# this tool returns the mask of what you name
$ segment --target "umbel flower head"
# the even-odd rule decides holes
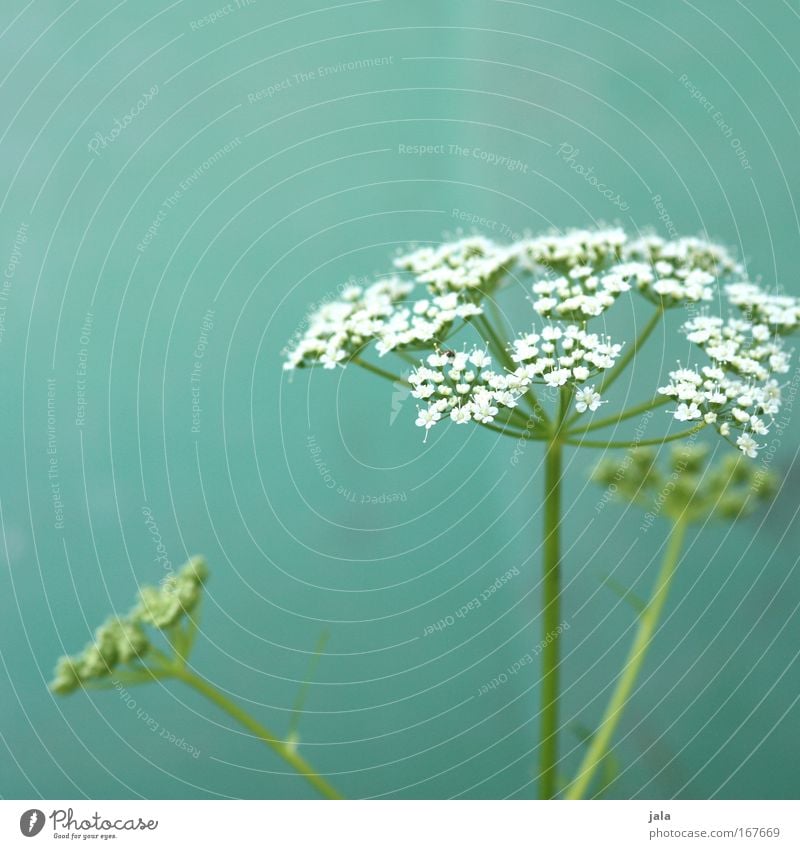
[[[770,500],[776,492],[778,483],[776,476],[739,455],[727,453],[714,462],[709,445],[687,443],[671,448],[664,463],[653,449],[645,448],[634,449],[623,458],[606,458],[598,464],[592,475],[594,481],[610,488],[618,499],[636,504],[645,509],[650,516],[660,515],[673,520],[700,521],[710,517],[736,519],[752,512],[761,503]]]
[[[606,402],[602,394],[645,340],[610,337],[592,324],[623,299],[639,297],[656,305],[656,319],[670,308],[692,308],[679,333],[695,347],[697,357],[681,364],[647,390],[655,404],[670,402],[672,418],[700,428],[712,427],[748,457],[755,457],[781,404],[781,381],[791,364],[785,337],[800,325],[800,300],[768,291],[746,278],[744,270],[724,248],[701,238],[663,239],[654,235],[630,239],[619,227],[528,237],[504,246],[477,235],[399,255],[394,264],[406,277],[392,276],[366,288],[348,287],[341,299],[314,310],[308,318],[305,333],[286,352],[285,370],[318,365],[329,370],[351,362],[390,377],[394,376],[361,358],[370,345],[381,359],[392,353],[417,364],[406,379],[418,404],[416,422],[427,433],[439,423],[484,425],[493,428],[525,427],[526,438],[546,438],[547,416],[537,394],[537,388],[571,406],[568,418],[594,413]],[[532,309],[511,338],[498,332],[487,307],[512,273],[517,280],[528,280]],[[470,327],[479,340],[452,348],[454,337]]]
[[[175,574],[170,576],[158,587],[146,586],[141,588],[139,601],[127,616],[110,618],[96,630],[94,638],[80,654],[61,658],[57,663],[54,679],[50,685],[51,690],[60,694],[67,694],[94,680],[106,678],[118,667],[133,664],[145,657],[153,647],[144,627],[150,625],[158,629],[168,629],[179,625],[182,618],[196,608],[200,600],[203,586],[208,576],[208,569],[203,557],[193,557]]]

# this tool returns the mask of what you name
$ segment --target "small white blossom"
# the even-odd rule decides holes
[[[737,437],[736,443],[744,455],[750,458],[755,458],[760,447],[749,433],[744,433]]]
[[[473,365],[479,368],[485,368],[491,364],[491,357],[489,357],[485,351],[475,350],[469,355],[469,362]]]
[[[469,422],[472,417],[470,410],[466,407],[457,406],[453,408],[450,413],[451,420],[457,424],[461,424]]]
[[[603,402],[602,402],[600,394],[596,392],[594,386],[578,389],[575,396],[576,403],[575,405],[576,409],[580,414],[588,410],[593,412],[597,410]]]
[[[426,435],[425,439],[427,440],[427,433],[441,418],[441,413],[434,405],[425,409],[420,409],[415,424],[420,427],[424,427],[426,431]]]
[[[679,421],[689,421],[701,418],[701,412],[697,404],[693,402],[692,404],[681,403],[678,407],[674,414],[674,418]]]

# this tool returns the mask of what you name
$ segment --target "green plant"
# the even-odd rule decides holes
[[[564,798],[579,799],[587,796],[593,780],[610,755],[612,738],[637,682],[649,647],[658,629],[674,577],[681,561],[685,536],[689,527],[713,519],[736,520],[753,511],[759,503],[771,499],[776,489],[777,479],[737,455],[728,455],[713,465],[707,463],[710,450],[708,446],[686,444],[672,449],[665,470],[659,468],[655,452],[645,449],[634,449],[625,461],[606,460],[596,468],[593,477],[596,482],[614,488],[615,497],[645,509],[648,520],[660,517],[670,525],[662,561],[649,598],[644,602],[634,601],[637,625],[631,646],[600,723],[594,733],[588,737],[584,756],[574,778],[565,790]]]
[[[159,587],[146,586],[141,589],[138,602],[126,616],[109,619],[97,629],[93,639],[80,654],[59,659],[51,686],[53,692],[64,695],[80,690],[106,690],[150,683],[159,680],[177,680],[194,689],[246,728],[313,786],[323,796],[330,799],[342,799],[338,791],[299,754],[294,739],[282,740],[253,718],[231,699],[195,671],[188,662],[198,631],[198,614],[204,585],[208,577],[208,568],[203,558],[193,557],[175,574],[166,578]]]
[[[285,369],[359,367],[396,385],[404,381],[382,361],[392,357],[415,366],[407,380],[412,396],[419,402],[416,424],[427,436],[446,421],[457,427],[476,425],[519,441],[540,441],[544,447],[542,580],[544,591],[539,747],[539,797],[557,796],[560,671],[562,484],[564,450],[569,446],[600,449],[639,448],[694,438],[701,430],[714,431],[747,458],[755,458],[781,404],[780,376],[789,370],[789,353],[782,338],[800,325],[800,301],[767,291],[752,282],[724,248],[697,237],[668,241],[652,235],[632,239],[617,228],[546,235],[502,245],[478,236],[413,251],[394,260],[398,272],[367,287],[350,286],[308,315],[304,333],[286,351]],[[689,343],[706,364],[687,363],[641,387],[643,400],[605,416],[597,416],[612,385],[620,378],[670,310],[688,311],[677,341]],[[621,300],[635,297],[649,301],[651,313],[636,336],[616,341],[592,325]],[[669,403],[672,418],[689,426],[654,438],[613,439],[616,429],[629,419],[645,417]],[[511,330],[496,303],[504,289],[528,277],[536,321]],[[669,555],[673,569],[689,513],[672,532]],[[365,357],[371,345],[382,364]],[[713,313],[703,303],[721,305]],[[456,346],[457,335],[470,337]]]

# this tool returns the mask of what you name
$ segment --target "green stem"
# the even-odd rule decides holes
[[[276,737],[231,700],[204,679],[182,666],[174,666],[171,671],[174,676],[196,690],[211,701],[254,734],[303,777],[320,793],[328,799],[340,799],[345,798],[313,769],[311,765],[292,748]]]
[[[501,335],[505,335],[507,328],[506,322],[499,309],[496,300],[489,298],[484,301],[487,306],[488,310],[491,315],[491,319],[494,323],[491,326],[498,328]]]
[[[171,677],[171,673],[150,667],[142,667],[125,672],[112,671],[110,679],[103,679],[98,682],[88,681],[80,685],[85,690],[108,690],[117,689],[117,685],[130,686],[151,683],[155,680]]]
[[[522,431],[522,432],[499,426],[493,423],[485,422],[474,422],[480,426],[483,427],[506,436],[518,439],[536,440],[538,438],[533,436],[526,431]]]
[[[373,373],[397,383],[404,383],[402,377],[382,369],[358,357],[353,357],[352,362]]]
[[[479,330],[482,330],[489,338],[486,340],[489,346],[494,352],[498,360],[507,368],[513,368],[513,361],[511,361],[508,353],[501,340],[486,316],[482,314],[474,317],[474,321]]]
[[[627,410],[620,414],[593,421],[583,429],[575,431],[571,431],[568,435],[577,435],[598,429],[618,424],[620,422],[663,405],[672,399],[668,396],[659,396],[658,398],[649,400]]]
[[[638,629],[621,674],[605,711],[599,727],[593,736],[575,778],[567,790],[564,798],[576,800],[584,797],[597,770],[608,753],[613,735],[618,725],[625,707],[633,691],[645,659],[647,651],[657,628],[679,560],[688,521],[682,517],[676,521],[670,534],[667,547],[651,598],[640,616]]]
[[[494,350],[499,361],[511,372],[515,371],[516,366],[506,348],[486,315],[475,316],[475,324],[478,329],[484,331],[490,339],[486,340]],[[547,426],[549,422],[546,412],[539,402],[531,387],[521,398],[525,399],[532,412],[543,426]]]
[[[664,306],[659,306],[650,318],[632,344],[617,361],[614,367],[606,372],[597,390],[602,396],[625,370],[630,362],[651,334],[664,314]],[[581,414],[576,412],[568,419],[567,424],[571,425]]]
[[[685,438],[699,432],[705,427],[705,423],[701,423],[690,429],[686,430],[667,436],[647,440],[633,441],[611,441],[593,440],[573,439],[565,437],[562,441],[568,444],[582,447],[597,448],[634,448],[654,445],[658,445]]]
[[[406,363],[415,367],[415,368],[419,367],[420,363],[420,358],[416,358],[404,351],[395,350],[393,352],[395,355]]]
[[[651,334],[664,314],[664,310],[663,306],[659,306],[645,325],[640,333],[633,343],[623,354],[612,369],[606,373],[602,381],[598,390],[601,394],[609,388],[624,371],[629,363],[640,349]]]
[[[544,799],[554,798],[557,791],[556,767],[558,751],[557,743],[559,684],[559,658],[560,654],[559,633],[561,621],[560,608],[560,546],[561,488],[563,450],[558,430],[563,423],[569,399],[562,393],[559,412],[559,422],[546,449],[545,458],[545,479],[543,541],[543,591],[542,664],[540,717],[539,770],[539,798]]]

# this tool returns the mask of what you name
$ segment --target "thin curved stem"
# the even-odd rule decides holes
[[[567,444],[583,447],[594,448],[634,448],[647,446],[658,445],[685,438],[699,432],[706,426],[704,422],[690,429],[664,437],[638,441],[608,441],[571,439],[566,437],[562,440]]]
[[[474,322],[477,328],[483,330],[489,338],[487,342],[495,351],[496,355],[506,369],[512,372],[515,370],[515,365],[503,343],[486,315],[482,314],[474,317]],[[549,419],[544,409],[539,402],[533,390],[530,388],[521,398],[525,399],[533,414],[545,425],[549,425]]]
[[[664,315],[664,306],[659,306],[645,325],[642,330],[629,348],[623,354],[612,369],[606,373],[602,381],[598,390],[601,394],[609,388],[624,371],[632,359],[636,355]]]
[[[624,666],[597,730],[592,738],[575,778],[566,791],[565,798],[574,800],[583,798],[587,794],[594,776],[609,751],[612,739],[641,671],[647,651],[655,633],[679,562],[688,520],[682,517],[676,521],[670,534],[667,547],[651,598],[640,615],[638,629]]]
[[[402,383],[404,382],[402,377],[380,368],[359,357],[353,357],[352,362],[368,371],[392,381]]]
[[[391,353],[393,353],[407,363],[414,366],[414,367],[418,367],[420,363],[420,358],[415,358],[410,354],[405,351],[395,350]]]
[[[614,367],[606,372],[597,389],[601,395],[619,378],[635,355],[640,350],[663,316],[665,311],[663,306],[659,306],[650,318],[634,341],[617,361]],[[568,427],[582,414],[574,413],[567,421]]]
[[[484,332],[489,338],[486,340],[490,348],[494,350],[496,356],[505,367],[510,368],[513,364],[500,338],[485,314],[475,315],[473,320],[476,326]]]
[[[492,423],[476,421],[476,424],[503,435],[517,439],[524,439],[534,441],[541,439],[538,437],[532,436],[529,432],[512,430],[498,426]]]
[[[158,669],[144,666],[140,668],[124,672],[113,671],[110,678],[96,683],[90,681],[80,684],[83,689],[89,691],[117,689],[117,685],[131,686],[150,683],[156,680],[170,677],[172,673]]]
[[[618,415],[610,416],[599,420],[593,421],[585,427],[579,430],[569,431],[567,436],[579,435],[591,431],[618,424],[620,422],[663,405],[671,400],[668,396],[659,396],[658,398],[642,403],[623,412]]]
[[[204,679],[182,666],[173,666],[172,673],[175,677],[196,690],[249,730],[301,775],[320,793],[328,799],[343,799],[344,797],[313,769],[311,765],[291,747],[276,737],[267,729],[255,720],[241,708]]]

